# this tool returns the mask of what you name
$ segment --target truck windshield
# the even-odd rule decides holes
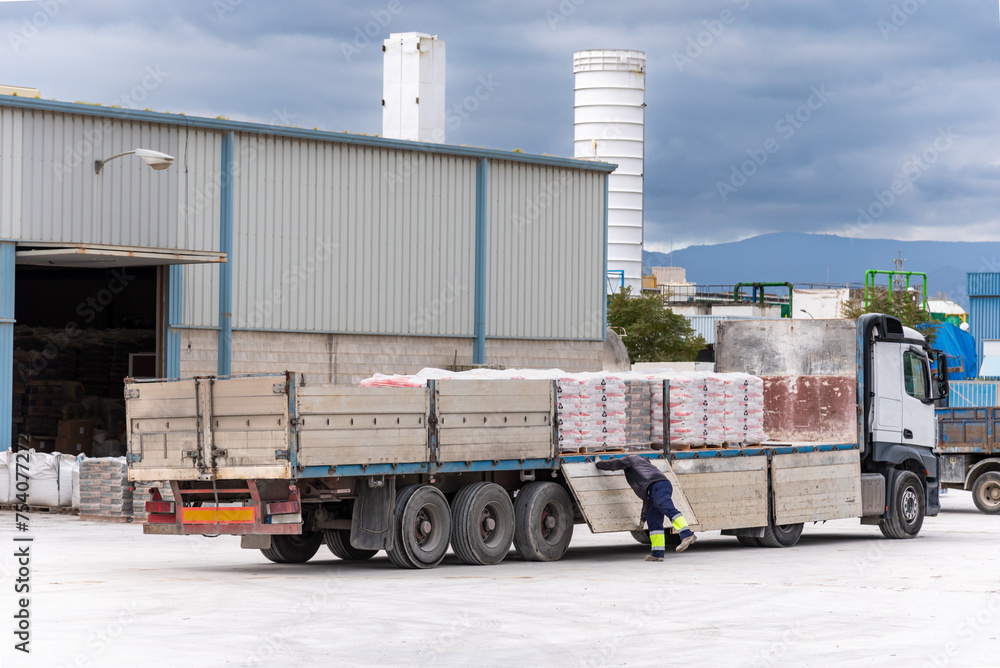
[[[915,398],[922,400],[928,398],[928,387],[927,377],[925,369],[925,358],[910,351],[904,353],[904,387],[907,394]]]

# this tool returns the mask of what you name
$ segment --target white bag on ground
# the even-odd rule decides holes
[[[71,473],[72,482],[71,503],[71,507],[75,509],[80,509],[81,500],[80,489],[80,475],[81,461],[87,457],[81,455],[76,460]]]
[[[32,452],[28,466],[28,505],[34,506],[57,507],[59,503],[58,456],[45,453]]]
[[[16,493],[14,483],[16,457],[13,451],[9,449],[0,453],[0,503],[10,503]]]
[[[72,501],[74,484],[73,479],[73,470],[79,466],[77,458],[73,455],[67,454],[57,454],[58,474],[58,505],[62,507],[71,507]]]

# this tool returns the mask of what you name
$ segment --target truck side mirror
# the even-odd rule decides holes
[[[937,373],[937,393],[939,398],[944,398],[948,396],[949,392],[948,367],[947,355],[941,351],[937,351],[936,361]]]

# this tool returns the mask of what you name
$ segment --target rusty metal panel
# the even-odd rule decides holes
[[[999,416],[995,407],[977,407],[975,408],[947,408],[937,409],[938,441],[936,450],[940,453],[961,453],[966,452],[991,454],[996,448],[996,429]]]
[[[556,452],[553,425],[555,405],[555,389],[552,380],[437,380],[435,384],[435,407],[438,420],[438,461],[472,461],[541,458],[552,458]]]
[[[860,428],[857,395],[857,376],[856,329],[853,320],[801,320],[783,319],[728,321],[717,323],[716,368],[718,372],[746,372],[762,377],[765,383],[765,412],[764,429],[771,441],[858,443]]]

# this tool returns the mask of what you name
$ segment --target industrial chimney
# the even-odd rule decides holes
[[[384,41],[383,122],[383,136],[388,138],[441,143],[445,141],[445,43],[436,36],[416,32],[410,33],[393,33]]]
[[[618,164],[617,169],[609,176],[608,215],[608,266],[610,289],[617,290],[623,273],[624,285],[631,286],[633,294],[640,294],[642,285],[643,247],[644,103],[646,58],[644,52],[629,50],[583,50],[574,53],[575,92],[574,153],[577,158],[593,159]]]

